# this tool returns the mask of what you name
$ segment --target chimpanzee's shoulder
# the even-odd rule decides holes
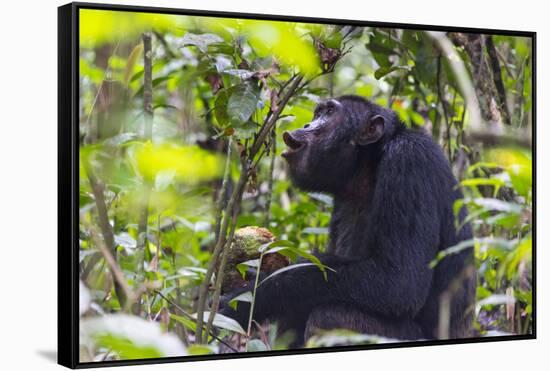
[[[396,133],[384,146],[384,158],[392,160],[402,160],[412,164],[427,166],[431,164],[435,164],[439,165],[448,163],[441,148],[428,133],[421,129],[412,129],[404,128]]]

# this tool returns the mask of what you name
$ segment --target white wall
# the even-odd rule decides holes
[[[56,110],[56,6],[63,4],[58,0],[9,0],[2,3],[0,27],[0,311],[0,368],[8,370],[48,370],[57,367],[53,360],[56,344]],[[548,258],[550,206],[548,193],[550,177],[544,170],[550,160],[550,136],[548,122],[550,109],[541,105],[550,98],[550,74],[544,69],[550,67],[550,22],[544,0],[454,1],[385,0],[376,2],[364,0],[311,1],[285,0],[188,0],[122,1],[118,3],[212,10],[218,10],[411,23],[530,30],[538,32],[538,211],[538,340],[323,354],[217,361],[186,364],[173,364],[139,367],[160,370],[218,370],[238,369],[279,370],[305,368],[309,370],[352,369],[359,368],[369,370],[406,368],[445,371],[472,369],[498,370],[541,369],[543,360],[548,360],[550,315],[548,293],[549,277]]]

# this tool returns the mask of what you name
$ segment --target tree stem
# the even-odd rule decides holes
[[[145,119],[143,137],[145,141],[152,141],[153,113],[152,63],[152,37],[150,32],[144,32],[142,36],[144,51],[144,74],[143,97],[144,119]],[[145,258],[145,251],[147,244],[148,220],[148,212],[151,187],[151,181],[145,178],[143,186],[143,194],[141,208],[139,213],[138,228],[138,237],[136,249],[138,253],[138,260],[136,283],[140,286],[145,280],[145,274],[144,270]],[[141,308],[139,297],[134,308],[134,314],[139,315]]]

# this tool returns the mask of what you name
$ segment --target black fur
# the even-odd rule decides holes
[[[425,133],[407,129],[398,119],[395,113],[356,96],[344,96],[323,103],[317,108],[312,124],[283,136],[289,150],[283,154],[289,165],[290,176],[294,184],[305,190],[330,193],[334,196],[334,209],[330,225],[330,241],[327,254],[320,256],[322,262],[337,272],[328,271],[328,281],[316,266],[298,268],[278,275],[258,287],[254,311],[255,320],[275,319],[307,339],[318,329],[342,328],[401,339],[437,338],[441,294],[446,293],[452,297],[448,337],[454,338],[470,336],[475,288],[472,248],[444,258],[433,270],[428,266],[438,252],[472,237],[470,226],[466,225],[457,232],[454,221],[453,204],[461,196],[447,160],[439,146]],[[248,303],[240,303],[236,312],[227,307],[227,301],[240,292],[234,292],[224,297],[221,313],[235,318],[243,324],[247,322],[249,310]],[[375,117],[383,117],[383,135],[378,136],[375,129],[367,131]],[[358,137],[362,135],[371,135],[369,144],[360,146]],[[460,219],[465,219],[466,211],[461,210]]]

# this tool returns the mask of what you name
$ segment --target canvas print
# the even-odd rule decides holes
[[[533,135],[534,131],[533,36],[527,33],[433,29],[308,20],[257,19],[247,16],[189,15],[147,10],[83,8],[78,8],[78,346],[80,363],[257,353],[331,349],[401,343],[411,344],[532,335],[534,331],[533,284]]]

